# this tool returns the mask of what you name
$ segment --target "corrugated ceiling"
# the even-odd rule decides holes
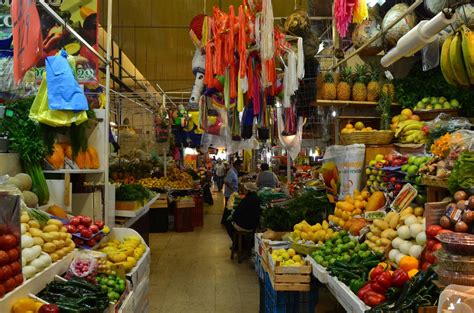
[[[205,1],[208,15],[212,11],[212,7],[216,5],[226,10],[231,3],[235,6],[241,4],[240,0],[156,0],[113,0],[113,39],[123,50],[141,72],[152,84],[159,83],[165,91],[186,90],[191,89],[194,79],[191,69],[191,64],[194,48],[188,34],[188,25],[194,16],[203,12]],[[274,16],[287,16],[292,12],[295,4],[293,0],[273,0]],[[101,24],[106,25],[106,0],[101,0]],[[324,9],[318,8],[312,14],[329,15],[327,4],[331,1],[321,0],[324,4]],[[296,0],[297,4],[306,6],[306,0]]]

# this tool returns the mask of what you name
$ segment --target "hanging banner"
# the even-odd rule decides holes
[[[54,55],[63,47],[69,55],[73,55],[76,59],[77,69],[77,78],[80,83],[96,83],[98,75],[98,58],[85,46],[76,39],[41,6],[42,5],[36,4],[39,13],[41,24],[41,31],[43,38],[43,51],[40,59],[36,66],[36,77],[39,82],[42,78],[42,74],[45,70],[45,61],[46,57]],[[97,0],[46,0],[50,7],[81,35],[95,50],[98,50],[98,26],[97,22],[98,8]],[[12,26],[10,10],[13,0],[0,0],[0,40],[11,36],[12,30]]]
[[[11,16],[13,24],[12,34],[13,34],[14,57],[13,61],[14,77],[16,84],[20,83],[25,73],[33,67],[37,63],[41,56],[42,44],[42,36],[40,30],[40,21],[37,9],[34,0],[14,0],[11,9]]]

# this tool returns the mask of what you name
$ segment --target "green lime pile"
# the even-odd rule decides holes
[[[116,302],[120,298],[122,294],[125,290],[126,283],[125,279],[119,276],[115,275],[101,275],[96,277],[96,281],[100,286],[102,290],[107,291],[108,299],[112,302]]]
[[[366,243],[359,244],[357,238],[351,238],[345,229],[336,234],[333,238],[327,241],[316,251],[311,255],[315,261],[324,267],[327,267],[337,261],[349,262],[356,258],[361,261],[368,258],[372,255]]]

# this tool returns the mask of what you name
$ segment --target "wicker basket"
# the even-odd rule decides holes
[[[425,144],[408,144],[397,143],[393,144],[395,145],[397,149],[400,154],[423,154],[425,150]]]
[[[342,142],[347,145],[354,144],[362,144],[381,145],[388,144],[393,140],[394,132],[387,130],[380,130],[378,131],[364,132],[360,132],[356,131],[351,133],[342,133],[340,134]]]
[[[441,179],[437,177],[430,175],[422,175],[422,184],[428,186],[444,188],[448,188],[448,179]]]
[[[422,121],[427,121],[435,119],[439,114],[444,113],[448,115],[449,116],[454,117],[458,116],[458,110],[456,109],[433,109],[435,110],[418,111],[414,111],[414,114],[418,115]]]

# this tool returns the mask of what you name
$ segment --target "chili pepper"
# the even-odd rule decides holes
[[[378,265],[372,269],[369,273],[369,276],[370,280],[373,280],[378,276],[384,272],[384,270],[382,266]]]
[[[367,282],[366,284],[361,287],[357,293],[357,296],[361,299],[363,300],[367,292],[372,290],[371,284]]]
[[[378,293],[384,294],[386,292],[387,288],[376,282],[372,281],[371,283],[370,281],[371,289],[372,290]]]
[[[405,282],[409,281],[409,276],[407,272],[405,270],[401,269],[398,269],[393,273],[391,281],[392,286],[399,287],[404,287],[402,286],[406,283]]]
[[[361,279],[354,279],[350,281],[350,285],[349,286],[351,290],[355,293],[356,293],[363,287],[365,283],[365,279],[359,278]]]
[[[385,295],[387,299],[391,300],[399,296],[401,292],[401,289],[396,287],[390,287],[385,293]]]
[[[390,273],[386,271],[385,271],[376,277],[374,281],[386,289],[388,289],[390,286],[391,288],[391,282],[392,278]]]
[[[374,291],[369,291],[365,294],[364,299],[364,303],[369,306],[372,307],[376,306],[384,302],[385,300],[385,296],[381,294]]]

